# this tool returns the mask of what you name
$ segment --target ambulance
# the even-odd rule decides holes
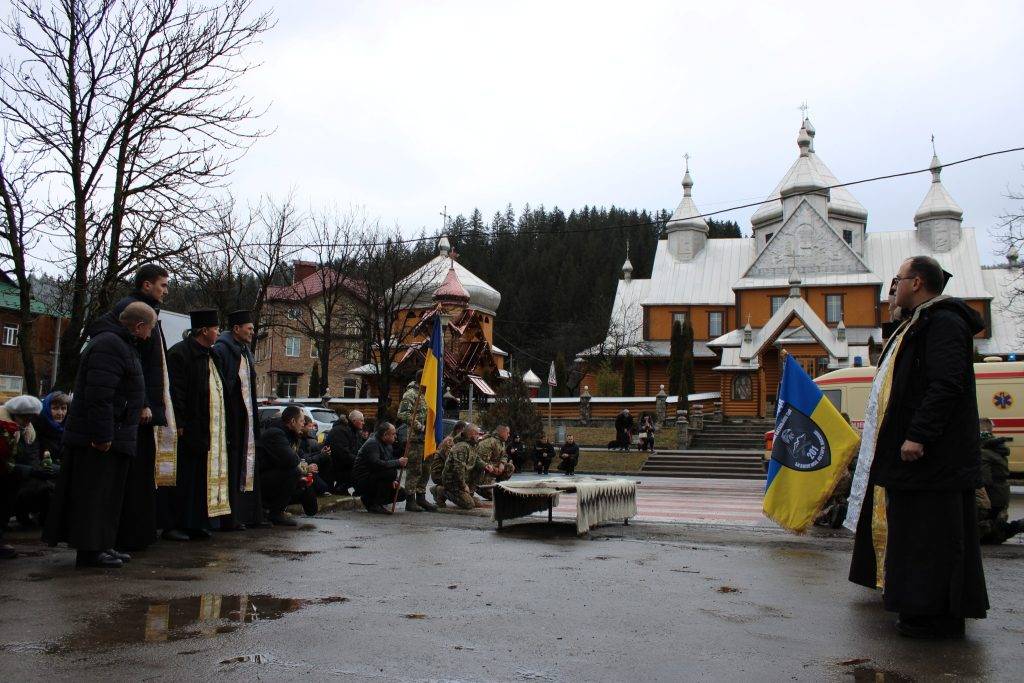
[[[983,362],[974,364],[979,415],[992,419],[995,436],[1010,437],[1015,440],[1006,443],[1010,450],[1010,471],[1015,474],[1024,473],[1024,361],[1003,361],[996,356]],[[865,410],[876,367],[854,367],[837,370],[821,375],[814,380],[824,394],[840,411],[848,415],[853,426],[860,431],[863,427]],[[773,433],[768,431],[765,435],[767,453],[766,460],[770,457]]]

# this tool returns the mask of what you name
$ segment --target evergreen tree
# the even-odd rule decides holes
[[[742,237],[741,231],[739,225],[734,221],[729,220],[723,221],[719,221],[712,218],[708,218],[707,222],[709,229],[708,237],[711,239],[720,238],[738,238]]]
[[[499,424],[507,425],[513,433],[519,434],[525,442],[533,442],[544,432],[540,415],[530,398],[529,390],[518,373],[513,372],[510,379],[500,384],[494,402],[482,416],[481,423],[485,430],[491,431]]]
[[[308,396],[312,398],[321,396],[320,375],[319,363],[314,363],[310,372]]]
[[[622,387],[621,392],[622,396],[631,397],[635,395],[635,363],[633,355],[628,352],[623,363],[622,380]]]
[[[555,363],[555,374],[557,383],[554,395],[557,397],[565,397],[570,396],[567,380],[566,362],[564,352],[560,351],[556,354]]]
[[[669,395],[675,395],[686,392],[684,388],[682,393],[680,390],[680,380],[682,376],[683,354],[683,327],[677,320],[673,325],[670,341],[670,352],[668,368],[668,374],[669,384],[668,391]]]
[[[692,323],[688,314],[681,327],[681,343],[682,351],[679,386],[680,388],[680,401],[681,405],[685,401],[685,397],[695,392],[695,380],[693,362],[693,349],[694,335]]]

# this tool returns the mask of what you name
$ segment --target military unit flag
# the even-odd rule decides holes
[[[428,458],[434,454],[444,437],[443,432],[443,345],[441,316],[435,316],[429,345],[424,364],[422,376],[422,384],[425,388],[424,399],[426,406],[426,419],[424,441],[424,457]]]
[[[774,442],[768,469],[763,506],[763,514],[784,528],[800,533],[813,523],[814,519],[830,496],[859,447],[860,437],[797,362],[787,354],[779,391]]]

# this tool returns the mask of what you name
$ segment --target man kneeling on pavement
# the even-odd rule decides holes
[[[395,501],[406,501],[406,494],[399,484],[399,470],[408,464],[409,459],[405,457],[394,458],[392,449],[397,437],[397,429],[393,424],[384,421],[377,426],[373,435],[365,441],[356,456],[352,471],[352,477],[356,493],[369,513],[390,514],[390,510],[386,506]]]
[[[502,465],[494,466],[484,461],[480,456],[475,447],[480,430],[476,425],[467,424],[461,436],[457,438],[447,456],[442,475],[442,485],[433,488],[432,493],[439,506],[444,507],[446,499],[462,509],[472,509],[481,505],[473,495],[473,491],[485,473],[499,477],[505,473]]]
[[[317,464],[306,464],[299,456],[301,439],[303,435],[304,417],[301,408],[297,406],[287,406],[282,412],[280,419],[270,422],[256,441],[256,454],[260,467],[262,500],[269,513],[268,519],[272,524],[286,526],[297,526],[297,521],[285,512],[285,508],[291,503],[300,503],[308,516],[317,513],[317,500],[310,476],[318,471]]]

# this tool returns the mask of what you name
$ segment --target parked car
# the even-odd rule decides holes
[[[258,408],[258,419],[261,425],[271,420],[279,418],[285,407],[289,405],[296,405],[302,410],[303,414],[311,418],[317,427],[317,442],[321,442],[339,416],[332,410],[318,406],[308,406],[296,403],[276,403],[268,406],[262,406]]]

